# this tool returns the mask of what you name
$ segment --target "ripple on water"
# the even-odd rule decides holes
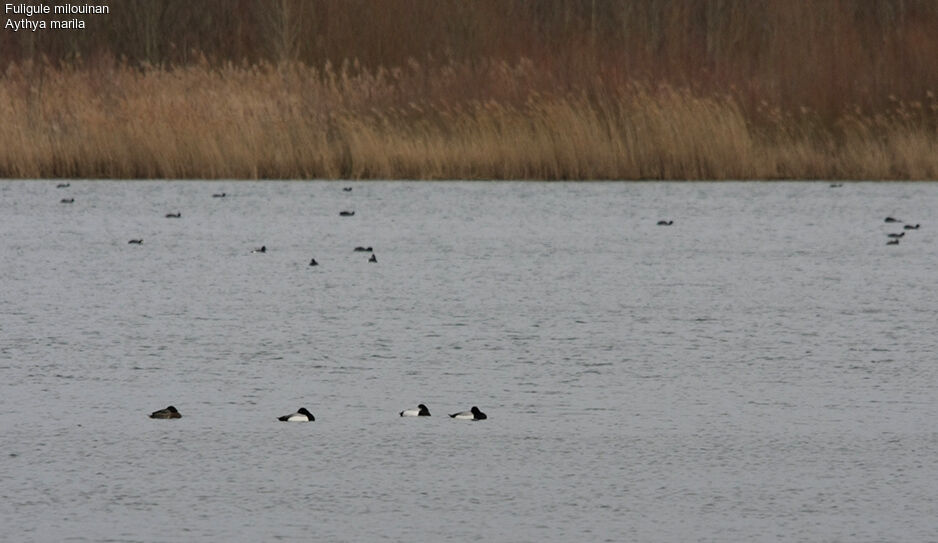
[[[938,418],[931,320],[938,297],[931,280],[938,256],[927,249],[885,254],[880,223],[887,214],[927,217],[938,205],[934,184],[849,184],[835,192],[810,183],[365,183],[349,194],[329,182],[71,182],[77,204],[63,207],[54,182],[1,182],[0,216],[8,257],[3,263],[0,422],[8,448],[0,473],[9,507],[0,507],[0,524],[10,540],[294,540],[567,541],[930,540],[937,532],[933,421]],[[308,425],[282,425],[276,417],[301,405],[311,408],[318,420]],[[368,268],[350,250],[361,243],[381,248],[382,265]],[[445,415],[476,404],[491,417],[464,424]],[[691,227],[663,232],[649,222],[663,211]],[[181,408],[183,419],[155,422],[146,415],[171,403]],[[399,410],[423,402],[435,415],[403,422]],[[927,224],[902,246],[925,248]],[[337,211],[355,205],[356,221],[338,221]],[[272,249],[260,259],[248,251],[262,243]],[[131,229],[147,243],[128,248]],[[181,210],[183,219],[166,221],[166,209]],[[306,265],[313,254],[321,264],[312,274]]]

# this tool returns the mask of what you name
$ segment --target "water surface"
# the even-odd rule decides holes
[[[931,216],[938,207],[938,187],[931,183],[717,183],[88,182],[58,189],[55,182],[0,182],[0,339],[0,535],[11,541],[629,541],[928,541],[938,533],[935,329],[938,259]],[[887,247],[887,214],[923,225]],[[312,424],[282,424],[275,419],[304,405],[317,416]],[[485,422],[456,422],[445,415],[476,405],[490,415]],[[177,421],[151,421],[146,415],[173,403],[184,415]],[[398,411],[425,402],[433,417],[402,420]],[[378,264],[352,248],[373,245]]]

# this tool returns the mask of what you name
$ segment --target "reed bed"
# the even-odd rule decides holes
[[[669,85],[592,79],[573,86],[530,60],[456,62],[425,65],[412,60],[399,69],[368,69],[351,62],[319,69],[297,62],[213,66],[207,61],[171,68],[137,68],[117,63],[82,68],[28,62],[9,66],[0,78],[0,176],[10,178],[159,178],[596,179],[938,179],[938,102],[930,91],[915,103],[895,99],[876,111],[853,109],[829,119],[806,107],[790,111],[764,102],[751,107],[745,97]]]
[[[822,2],[779,0],[251,0],[111,0],[112,14],[93,19],[85,32],[0,32],[0,177],[212,178],[729,179],[819,178],[842,179],[938,179],[938,69],[938,3],[933,0],[841,0]]]

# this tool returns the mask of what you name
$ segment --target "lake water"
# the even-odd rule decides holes
[[[0,182],[0,539],[7,541],[427,541],[567,542],[572,541],[935,541],[938,537],[938,361],[936,351],[938,185],[929,183],[734,183],[103,182]],[[887,215],[922,225],[891,247],[885,241],[903,225],[883,223]],[[276,419],[304,405],[315,415],[314,424],[284,424]],[[476,405],[490,416],[485,422],[456,421],[446,415]],[[173,403],[184,416],[178,420],[150,420],[148,414]],[[427,404],[430,418],[400,418],[399,410]],[[373,245],[378,264],[352,248]]]

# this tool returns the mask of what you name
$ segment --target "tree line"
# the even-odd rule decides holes
[[[571,84],[584,77],[653,82],[738,93],[784,106],[831,110],[843,103],[865,107],[882,107],[890,99],[914,100],[938,89],[938,71],[932,67],[938,55],[938,3],[933,0],[826,0],[822,2],[794,2],[790,0],[198,0],[97,0],[110,6],[110,15],[88,17],[89,28],[79,32],[0,32],[0,67],[32,61],[83,66],[97,62],[118,62],[140,67],[169,67],[202,63],[212,66],[296,61],[317,67],[349,61],[364,69],[404,66],[412,59],[424,65],[499,59],[513,62],[523,58],[552,73],[568,73]]]

